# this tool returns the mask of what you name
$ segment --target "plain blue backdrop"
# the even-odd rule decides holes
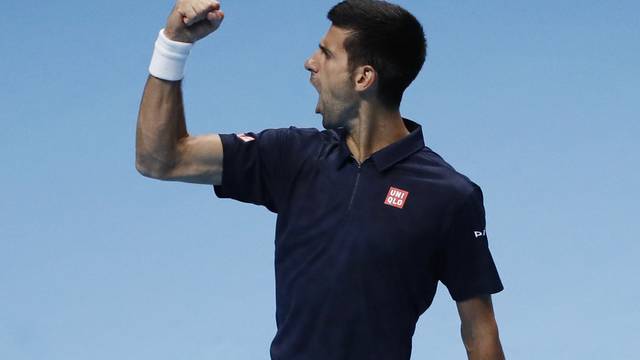
[[[0,167],[0,360],[193,359],[268,359],[268,346],[276,330],[273,259],[275,215],[260,207],[216,198],[211,187],[149,180],[134,170],[135,122],[154,41],[174,3],[170,1],[3,2],[0,17]],[[640,4],[636,1],[399,1],[423,23],[429,42],[429,56],[421,73],[404,97],[401,114],[422,124],[426,143],[484,189],[489,242],[506,290],[493,297],[503,348],[510,359],[635,359],[640,336],[639,241],[638,237],[640,102]],[[227,1],[221,1],[227,17],[219,31],[194,46],[183,85],[189,133],[254,131],[291,125],[322,128],[320,117],[314,113],[317,96],[302,65],[330,25],[325,16],[334,1]],[[413,340],[413,359],[465,359],[455,304],[441,283],[434,303],[420,319]]]

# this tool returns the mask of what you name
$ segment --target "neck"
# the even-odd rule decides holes
[[[410,133],[405,126],[399,110],[389,110],[381,107],[363,103],[359,109],[358,116],[352,119],[347,123],[346,128],[348,133],[346,142],[354,158],[360,163],[364,161],[377,151],[401,139]]]

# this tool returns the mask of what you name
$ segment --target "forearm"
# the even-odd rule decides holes
[[[180,81],[168,81],[149,76],[146,83],[139,111],[136,132],[136,166],[139,171],[147,176],[158,177],[172,167],[176,159],[176,148],[179,139],[188,136],[186,128],[182,94]]]
[[[486,326],[473,328],[468,326],[462,325],[461,328],[462,337],[469,360],[504,360],[505,358],[501,345],[498,332],[497,325],[495,323],[490,326]]]

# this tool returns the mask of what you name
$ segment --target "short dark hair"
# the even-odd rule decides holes
[[[375,69],[378,75],[378,97],[382,104],[387,107],[395,109],[399,108],[403,93],[418,75],[425,61],[427,48],[427,41],[421,24],[413,15],[400,6],[379,0],[346,0],[337,4],[328,12],[327,17],[334,26],[350,30],[351,34],[345,39],[344,47],[348,55],[350,72],[358,66],[369,65]]]

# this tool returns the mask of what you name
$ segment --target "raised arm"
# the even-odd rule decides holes
[[[181,79],[162,75],[169,80],[150,75],[147,80],[139,110],[136,133],[136,168],[142,175],[157,179],[217,185],[221,183],[223,151],[220,138],[216,133],[198,136],[189,136],[186,127],[181,88]],[[178,0],[168,19],[164,32],[166,39],[180,43],[179,46],[194,42],[213,32],[219,27],[224,16],[217,1],[209,0]]]
[[[491,299],[491,295],[486,295],[472,298],[467,300],[457,302],[458,311],[461,321],[461,332],[462,338],[467,354],[469,360],[503,360],[505,359],[499,338],[498,329],[495,318]]]

